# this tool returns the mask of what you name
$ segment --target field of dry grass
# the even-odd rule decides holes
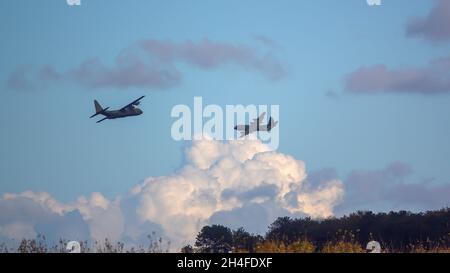
[[[282,242],[270,241],[266,241],[256,244],[255,253],[367,253],[365,246],[351,240],[341,240],[328,242],[321,248],[318,247],[308,239],[302,239],[290,244],[285,244]],[[165,242],[160,238],[152,241],[146,246],[138,246],[126,247],[124,243],[120,242],[113,243],[108,240],[101,242],[96,241],[91,243],[85,241],[80,243],[82,253],[169,253],[170,244]],[[0,243],[0,253],[66,253],[67,240],[61,240],[57,243],[52,245],[47,243],[44,236],[38,236],[38,239],[23,239],[17,248],[9,247]],[[439,243],[429,242],[406,245],[404,249],[392,249],[382,243],[382,253],[450,253],[450,247],[441,245]],[[249,253],[244,249],[236,249],[232,252],[239,253]]]

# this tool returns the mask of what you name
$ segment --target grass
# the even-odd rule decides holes
[[[255,253],[366,253],[365,246],[358,243],[354,236],[348,232],[344,232],[319,247],[307,238],[301,239],[289,244],[280,241],[266,240],[256,244],[255,249]],[[141,245],[137,246],[127,246],[122,242],[112,242],[106,238],[104,241],[95,241],[91,242],[85,241],[80,242],[81,253],[168,253],[170,248],[170,242],[164,242],[162,238],[155,238],[154,234],[148,236],[149,242],[146,246]],[[49,244],[46,240],[45,236],[38,235],[36,239],[23,239],[17,248],[8,247],[4,244],[0,244],[0,253],[66,253],[67,240],[61,239],[55,244]],[[427,238],[425,241],[407,245],[401,249],[394,249],[389,247],[389,245],[381,241],[382,249],[382,253],[450,253],[450,248],[447,243],[449,238],[444,238],[436,242],[431,241]],[[232,252],[239,253],[249,253],[244,249],[236,249]]]

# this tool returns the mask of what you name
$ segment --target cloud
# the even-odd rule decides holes
[[[188,149],[186,153],[188,164],[174,175],[147,179],[131,191],[140,201],[138,212],[141,218],[160,224],[168,236],[178,244],[189,238],[194,238],[199,229],[213,218],[217,220],[219,214],[226,214],[236,220],[236,224],[245,224],[249,220],[241,213],[242,209],[257,206],[291,213],[300,213],[314,217],[327,217],[333,215],[333,207],[342,197],[343,193],[340,181],[331,181],[316,191],[307,191],[302,188],[306,175],[304,163],[295,159],[291,156],[271,151],[259,141],[232,141],[225,143],[205,139],[198,141],[194,141],[193,146]],[[270,213],[269,209],[265,209],[260,215],[268,215],[265,222],[272,221],[283,214]],[[289,202],[293,197],[297,202]]]
[[[255,49],[246,46],[215,42],[206,39],[198,43],[194,43],[189,41],[184,43],[175,43],[168,41],[150,40],[142,41],[140,44],[143,50],[153,57],[155,57],[161,62],[175,62],[180,61],[204,69],[213,69],[228,64],[232,64],[246,68],[252,69],[259,72],[268,78],[274,80],[283,76],[285,72],[283,68],[276,59],[269,54],[260,56]]]
[[[16,68],[9,76],[7,80],[7,86],[11,89],[23,91],[24,90],[34,90],[34,87],[30,80],[27,76],[28,75],[30,71],[29,72],[30,69],[25,66],[21,66],[21,67]]]
[[[408,164],[400,162],[393,162],[382,169],[376,170],[355,170],[350,172],[344,181],[346,196],[345,201],[340,204],[335,208],[339,215],[357,210],[370,210],[375,211],[400,210],[398,209],[411,210],[438,209],[449,205],[448,196],[450,196],[450,184],[434,184],[429,181],[412,181],[413,168]]]
[[[439,42],[446,41],[450,40],[450,1],[446,0],[437,0],[432,9],[427,16],[420,18],[412,18],[408,24],[406,30],[406,35],[409,37],[421,37],[433,42]]]
[[[429,64],[424,67],[408,67],[397,69],[390,69],[385,65],[381,64],[367,67],[365,66],[359,68],[345,77],[345,91],[356,94],[373,94],[385,92],[392,93],[415,94],[432,95],[450,92],[450,57],[446,58],[440,58],[432,60]]]
[[[63,214],[62,205],[53,200],[48,193],[38,193],[27,192],[20,194],[6,194],[0,198],[0,240],[3,242],[17,242],[23,238],[33,238],[39,234],[45,235],[49,240],[56,241],[60,238],[70,238],[82,240],[89,237],[89,228],[78,211],[67,211]]]
[[[450,92],[450,57],[432,59],[428,64],[421,67],[417,66],[408,66],[400,68],[391,68],[384,64],[379,64],[368,66],[362,66],[345,76],[344,81],[344,85],[345,91],[355,94],[367,94],[388,93],[434,95]],[[433,42],[440,42],[450,40],[450,1],[444,0],[436,0],[434,6],[427,16],[420,18],[411,18],[406,28],[406,35],[409,37],[421,37]]]
[[[4,204],[0,221],[0,234],[12,237],[32,236],[40,232],[39,227],[49,226],[48,217],[59,217],[63,219],[68,215],[76,213],[83,222],[76,225],[87,225],[90,238],[101,239],[107,237],[113,240],[124,240],[131,243],[146,243],[141,241],[154,230],[170,239],[175,249],[186,243],[191,243],[202,226],[211,223],[222,223],[227,219],[232,219],[234,225],[261,232],[265,231],[266,227],[279,216],[292,215],[320,218],[332,216],[334,207],[339,203],[343,196],[342,182],[334,179],[321,181],[309,187],[304,163],[288,155],[272,151],[259,141],[252,140],[221,142],[205,139],[195,141],[186,151],[186,165],[177,172],[167,176],[151,177],[132,188],[128,194],[114,200],[109,200],[99,193],[93,193],[89,198],[81,197],[71,203],[60,203],[47,193],[26,192],[19,194],[5,194],[0,200],[0,205]],[[42,208],[46,213],[31,212],[27,214],[22,211],[27,208],[20,204],[26,202],[32,208]],[[28,214],[33,215],[33,221],[26,220]],[[17,227],[17,234],[11,233]]]
[[[0,199],[0,205],[2,213],[0,220],[0,231],[4,229],[4,225],[7,226],[12,223],[20,223],[22,230],[27,231],[27,234],[15,234],[18,236],[11,236],[13,234],[0,234],[4,236],[10,235],[12,239],[30,238],[30,235],[42,234],[49,238],[57,239],[62,238],[84,239],[89,238],[96,240],[103,240],[107,238],[114,240],[118,240],[121,235],[123,228],[123,222],[119,206],[119,200],[109,201],[99,193],[92,193],[89,199],[83,196],[78,198],[76,202],[70,203],[62,203],[58,201],[49,194],[45,192],[35,192],[28,191],[18,194],[6,193]]]
[[[192,243],[201,227],[210,224],[221,224],[234,228],[243,227],[251,232],[264,233],[268,225],[280,216],[321,218],[349,213],[358,210],[382,211],[403,209],[410,210],[436,209],[449,205],[450,184],[439,185],[426,181],[412,182],[413,168],[406,163],[394,162],[379,170],[352,170],[341,183],[337,172],[331,168],[315,171],[307,175],[304,162],[282,153],[271,151],[258,140],[245,140],[224,142],[202,139],[194,141],[185,151],[186,163],[180,170],[167,176],[149,177],[122,196],[111,200],[98,193],[92,193],[89,197],[82,196],[73,202],[60,202],[47,193],[30,191],[17,194],[4,194],[0,199],[0,240],[18,240],[44,234],[54,240],[61,238],[84,240],[88,239],[101,240],[106,238],[123,241],[128,245],[144,245],[148,243],[147,235],[153,232],[171,242],[172,251],[178,251],[181,245]]]
[[[125,89],[134,87],[141,88],[166,89],[178,85],[182,80],[183,74],[178,67],[182,63],[204,70],[213,70],[228,65],[232,65],[256,72],[270,80],[277,80],[283,77],[286,72],[282,65],[274,56],[272,51],[262,52],[249,46],[220,42],[216,42],[205,39],[197,43],[189,41],[177,43],[168,40],[164,41],[153,39],[140,41],[124,49],[115,59],[112,65],[105,65],[99,58],[93,58],[82,61],[79,65],[65,71],[59,71],[50,64],[36,70],[25,66],[19,67],[8,76],[7,85],[10,89],[20,90],[39,89],[51,84],[66,82],[76,83],[91,88],[110,88]]]
[[[263,234],[267,231],[267,227],[280,215],[294,217],[299,215],[293,214],[288,211],[276,206],[272,202],[258,203],[247,202],[241,207],[235,208],[231,210],[223,211],[219,211],[213,214],[208,220],[208,224],[217,224],[229,227],[233,229],[237,229],[244,226],[247,232],[258,234]]]
[[[115,66],[107,67],[98,59],[94,59],[86,60],[77,67],[64,74],[63,78],[80,84],[90,88],[113,88],[124,89],[132,87],[165,89],[176,85],[182,80],[181,72],[174,67],[160,67],[149,64],[138,58],[129,58],[121,57],[116,60]]]

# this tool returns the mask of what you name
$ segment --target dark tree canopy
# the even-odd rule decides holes
[[[250,233],[246,231],[242,227],[232,232],[233,242],[233,248],[236,250],[241,250],[250,252],[254,252],[255,250],[255,246],[259,243],[263,241],[263,237],[259,235],[250,234]]]
[[[207,253],[227,253],[231,251],[233,242],[232,237],[232,233],[230,229],[226,227],[219,225],[214,225],[210,226],[204,226],[197,236],[195,246],[198,252]]]
[[[198,235],[195,244],[195,251],[200,252],[217,252],[242,251],[255,252],[257,245],[266,242],[282,243],[286,246],[306,240],[311,242],[315,246],[317,251],[321,251],[325,245],[345,241],[355,242],[363,247],[371,240],[379,241],[385,249],[392,251],[409,251],[419,244],[430,248],[437,247],[450,248],[450,208],[445,208],[440,210],[421,213],[413,213],[405,211],[382,213],[375,213],[368,211],[361,211],[339,218],[332,218],[320,220],[316,220],[309,218],[302,218],[294,219],[287,217],[280,217],[270,225],[265,237],[258,235],[251,234],[242,228],[232,231],[228,228],[220,225],[204,226]]]
[[[413,213],[405,211],[382,213],[375,214],[369,211],[364,212],[360,211],[341,218],[332,218],[318,221],[309,218],[293,219],[286,217],[279,218],[270,226],[265,239],[282,241],[288,244],[305,237],[310,239],[314,244],[320,247],[327,242],[341,239],[344,233],[354,235],[356,240],[362,245],[373,239],[383,243],[385,247],[393,249],[403,250],[410,245],[415,244],[419,242],[423,243],[428,241],[447,245],[449,244],[450,228],[450,208],[435,211],[431,211],[423,213]]]

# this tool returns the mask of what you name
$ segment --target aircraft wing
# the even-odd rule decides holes
[[[263,112],[258,118],[254,119],[253,120],[250,124],[250,128],[255,128],[262,123],[263,118],[264,119],[266,112]]]
[[[105,118],[101,118],[103,119],[97,121],[96,123],[99,123],[109,118],[105,117]]]
[[[140,100],[146,96],[142,96],[132,102],[128,104],[120,109],[118,110],[121,111],[122,111],[129,107],[133,106],[134,105],[138,105]]]

